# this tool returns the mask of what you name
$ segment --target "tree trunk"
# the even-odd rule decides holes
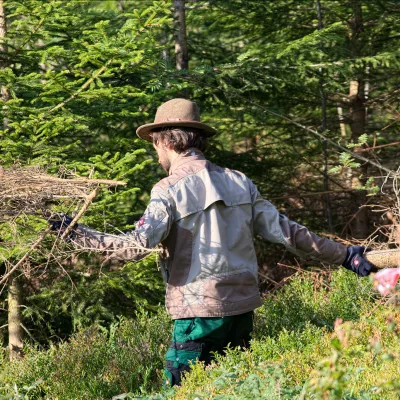
[[[186,25],[185,18],[185,0],[174,0],[173,4],[174,6],[174,27],[176,34],[175,46],[176,62],[176,68],[179,70],[185,69],[186,71],[189,67],[189,62],[187,44]]]
[[[168,32],[166,27],[164,26],[161,33],[161,42],[160,40],[161,45],[165,46],[165,47],[162,51],[162,58],[166,65],[168,65],[170,61],[170,52],[168,46],[167,48],[168,42]]]
[[[8,48],[5,43],[5,39],[7,35],[7,26],[5,10],[4,5],[4,1],[0,0],[0,60],[0,67],[3,69],[8,66],[9,62],[8,57]],[[1,90],[1,99],[3,103],[5,103],[10,100],[10,92],[8,88],[2,85]],[[5,114],[6,114],[7,106],[3,104],[3,128],[5,131],[8,127],[8,119]]]
[[[362,76],[356,76],[350,83],[350,121],[349,123],[353,142],[357,143],[360,136],[365,133],[366,121],[365,92],[364,81]],[[367,208],[361,208],[366,202],[366,191],[355,190],[354,195],[354,211],[355,217],[351,225],[352,234],[355,238],[362,239],[368,237],[368,224],[369,222]],[[350,44],[352,56],[354,58],[360,57],[361,50],[360,36],[363,31],[363,21],[361,4],[361,0],[351,0],[350,3],[353,13],[353,18],[350,22],[352,31]],[[353,188],[365,185],[368,169],[368,165],[366,164],[353,171],[351,183]]]
[[[343,112],[343,108],[340,106],[337,107],[338,116],[340,127],[341,134],[342,138],[345,138],[346,136],[346,127],[344,121]]]
[[[17,278],[11,276],[8,291],[8,322],[9,344],[9,353],[10,359],[18,358],[21,356],[23,347],[23,332],[21,324],[21,315],[20,311],[21,301],[21,288]],[[9,65],[8,54],[8,48],[5,42],[7,35],[7,27],[6,14],[4,6],[4,1],[0,0],[0,54],[1,52],[0,67],[3,69]],[[5,86],[1,86],[1,99],[3,103],[3,128],[4,130],[8,129],[9,123],[8,119],[6,115],[7,111],[7,103],[11,97],[9,89]]]
[[[0,60],[2,68],[7,64],[6,59],[7,51],[7,47],[5,43],[5,39],[7,35],[6,14],[5,16],[4,1],[0,0],[0,46],[1,58]]]
[[[323,173],[324,177],[324,200],[325,212],[327,219],[329,232],[333,232],[332,221],[331,206],[330,202],[329,189],[328,162],[328,144],[326,140],[323,140],[322,143],[324,162],[324,169]],[[319,83],[319,88],[321,100],[321,129],[324,133],[327,129],[327,96],[324,90],[324,78],[322,68],[320,68],[319,71],[320,76]],[[324,28],[323,22],[322,9],[321,5],[320,0],[316,0],[316,8],[318,20],[318,29],[321,30]],[[320,49],[322,52],[322,47],[320,44]]]
[[[23,334],[21,314],[21,308],[22,292],[21,288],[20,283],[16,277],[11,277],[9,286],[8,291],[8,322],[9,344],[9,354],[10,360],[19,358],[22,356],[23,346]]]

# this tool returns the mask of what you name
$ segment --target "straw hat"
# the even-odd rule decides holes
[[[213,136],[218,132],[214,129],[206,124],[200,122],[200,112],[197,104],[188,100],[181,98],[176,98],[163,103],[157,110],[154,123],[146,124],[139,127],[136,132],[139,137],[143,139],[151,142],[152,140],[150,136],[151,132],[156,128],[169,127],[189,127],[201,130],[205,136],[209,137]]]

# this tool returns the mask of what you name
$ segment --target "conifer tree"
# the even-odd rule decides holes
[[[126,190],[102,192],[83,222],[102,230],[116,233],[132,229],[143,211],[153,182],[147,177],[158,172],[147,145],[135,137],[135,129],[147,119],[146,109],[160,102],[148,84],[155,77],[160,50],[157,38],[164,24],[170,23],[170,7],[165,1],[141,2],[139,10],[127,2],[121,11],[121,3],[84,1],[76,2],[30,0],[26,2],[10,1],[5,4],[8,33],[1,46],[9,61],[0,71],[0,82],[2,89],[2,119],[8,122],[0,132],[0,163],[5,170],[13,165],[39,165],[54,174],[68,174],[124,180],[128,182]],[[50,333],[63,337],[72,330],[95,321],[110,321],[119,313],[128,313],[139,306],[150,307],[158,303],[162,286],[154,258],[136,265],[130,264],[121,272],[114,271],[115,266],[104,267],[100,276],[99,261],[95,256],[62,261],[40,252],[34,252],[29,256],[30,270],[40,272],[28,279],[21,270],[17,274],[25,295],[23,312],[24,324],[34,339],[45,341]],[[39,232],[46,228],[46,222],[40,214],[5,221],[0,224],[2,243],[0,251],[2,257],[1,274],[20,259]],[[58,211],[70,213],[74,211],[72,202],[59,206]],[[47,311],[46,322],[42,313],[42,305]],[[10,296],[14,293],[12,285],[8,287]],[[71,293],[71,279],[75,288]],[[2,314],[2,325],[7,322]],[[6,99],[4,87],[9,93]],[[14,235],[9,229],[14,226]],[[52,246],[50,238],[47,245]]]
[[[329,230],[350,239],[372,233],[374,219],[368,220],[365,206],[382,181],[373,182],[372,177],[382,175],[378,169],[359,162],[337,145],[394,169],[398,168],[398,89],[400,9],[396,2],[350,0],[343,2],[332,0],[305,1],[285,0],[267,1],[261,0],[165,1],[84,1],[76,2],[32,0],[21,2],[11,0],[5,4],[9,30],[4,43],[7,63],[1,65],[0,86],[9,89],[9,97],[2,102],[1,118],[8,123],[0,133],[0,163],[5,168],[16,163],[23,165],[39,164],[56,175],[60,166],[79,175],[128,180],[126,189],[102,193],[81,221],[100,230],[115,233],[131,229],[145,207],[150,189],[160,175],[149,146],[135,138],[135,127],[151,121],[159,104],[183,93],[200,105],[203,120],[216,127],[220,133],[207,154],[213,162],[245,172],[258,186],[262,194],[290,217],[323,234]],[[161,299],[162,285],[153,259],[146,260],[136,266],[129,264],[122,271],[114,271],[115,266],[106,267],[102,276],[95,273],[96,258],[88,254],[64,265],[76,287],[71,296],[71,283],[55,266],[45,278],[31,282],[23,278],[23,286],[27,296],[23,313],[26,327],[38,337],[41,323],[45,337],[50,331],[64,338],[74,329],[98,321],[105,323],[119,314],[129,313],[140,303],[150,299],[149,306]],[[184,10],[190,67],[182,65],[183,72],[166,56],[174,51],[176,26],[171,16],[179,2],[180,16]],[[16,230],[23,244],[0,248],[2,258],[14,263],[46,224],[42,219],[31,215],[27,230]],[[259,250],[260,264],[271,264],[271,250]],[[6,223],[0,226],[2,244],[12,239]],[[41,254],[31,256],[31,265],[38,265],[44,260]],[[59,211],[73,212],[73,208],[60,207]],[[327,212],[328,196],[331,220]],[[7,322],[0,316],[0,326]]]

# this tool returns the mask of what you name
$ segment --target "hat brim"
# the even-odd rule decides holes
[[[169,121],[157,123],[146,124],[139,127],[136,131],[137,136],[147,141],[152,142],[152,139],[150,135],[153,130],[157,128],[182,126],[185,127],[194,128],[198,129],[202,131],[206,137],[210,137],[214,136],[217,132],[215,129],[208,125],[200,122],[194,121],[190,121],[180,120],[178,121]]]

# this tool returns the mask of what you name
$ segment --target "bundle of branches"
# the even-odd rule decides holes
[[[73,199],[86,201],[91,197],[90,201],[95,197],[95,191],[101,187],[113,187],[127,184],[121,181],[92,179],[79,177],[74,177],[73,173],[66,171],[61,171],[66,178],[59,177],[48,174],[45,170],[39,167],[14,167],[7,170],[0,169],[0,221],[5,219],[23,214],[39,214],[49,216],[49,210],[52,204],[64,199],[73,200]]]
[[[366,253],[366,259],[378,268],[387,268],[400,267],[400,177],[400,166],[395,173],[390,174],[383,178],[383,182],[381,186],[381,192],[386,199],[386,202],[382,200],[377,204],[370,205],[371,210],[385,216],[385,218],[389,224],[379,225],[375,231],[370,236],[366,247],[372,247],[373,251]],[[380,240],[378,242],[374,239],[382,236],[386,237],[384,241]]]
[[[17,222],[17,217],[25,215],[36,215],[50,218],[54,215],[53,206],[61,201],[71,201],[82,204],[79,212],[75,215],[70,225],[62,234],[61,239],[67,237],[73,227],[87,209],[96,196],[98,189],[126,185],[124,181],[119,181],[84,178],[75,176],[71,171],[61,170],[59,176],[50,175],[42,167],[16,167],[5,170],[0,168],[0,222],[7,222],[13,225]],[[40,246],[46,236],[50,231],[50,226],[33,242],[16,264],[12,264],[7,258],[2,257],[6,267],[6,273],[0,277],[0,284],[4,283],[15,270],[27,262],[32,252]],[[15,246],[14,240],[9,246]],[[6,244],[2,242],[4,249]]]

